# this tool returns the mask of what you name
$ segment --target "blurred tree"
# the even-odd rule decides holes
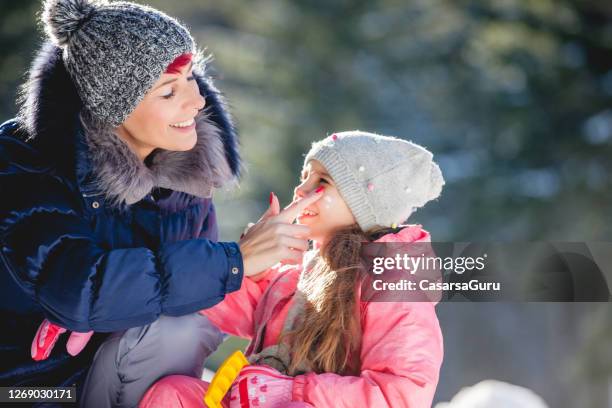
[[[34,45],[39,35],[35,29],[36,24],[34,16],[38,12],[40,4],[37,0],[5,0],[0,3],[0,54],[3,58],[0,58],[0,112],[2,116],[0,123],[16,114],[15,101],[17,97],[18,86],[23,82],[27,68],[33,55]]]

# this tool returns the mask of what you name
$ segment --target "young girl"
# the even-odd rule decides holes
[[[430,235],[418,225],[397,226],[417,208],[438,197],[444,182],[439,168],[432,160],[432,154],[418,145],[399,139],[355,131],[335,134],[315,144],[306,157],[300,184],[295,190],[295,199],[300,199],[313,190],[324,189],[324,197],[308,207],[298,218],[298,223],[310,226],[314,249],[306,253],[301,265],[277,265],[253,279],[245,279],[240,290],[226,296],[223,302],[202,312],[224,332],[251,339],[247,352],[251,365],[242,370],[224,403],[230,407],[411,407],[430,407],[437,384],[443,353],[442,335],[432,302],[369,302],[361,300],[360,287],[362,272],[360,253],[363,242],[429,242]],[[144,397],[140,406],[202,406],[207,383],[188,377],[170,376],[156,383]],[[278,213],[278,200],[272,196],[270,213]]]

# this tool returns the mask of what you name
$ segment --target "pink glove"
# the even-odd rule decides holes
[[[243,368],[232,386],[230,397],[230,408],[278,408],[290,406],[292,398],[293,377],[287,376],[270,367],[261,365],[263,366],[247,366]]]
[[[47,359],[52,351],[60,335],[67,331],[66,329],[52,323],[45,319],[39,327],[32,342],[31,349],[31,356],[35,361],[39,361]],[[81,352],[88,342],[94,331],[90,331],[86,333],[74,332],[69,337],[66,347],[69,354],[75,356]]]

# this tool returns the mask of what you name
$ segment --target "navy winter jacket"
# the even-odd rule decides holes
[[[205,73],[196,74],[196,79],[207,106],[197,117],[198,143],[188,152],[154,151],[143,164],[119,138],[90,131],[81,117],[82,104],[62,62],[61,49],[47,43],[42,48],[32,67],[20,116],[1,125],[0,130],[0,385],[71,385],[82,380],[103,335],[96,335],[90,345],[76,358],[68,356],[62,344],[58,344],[50,358],[36,363],[30,358],[30,342],[43,318],[74,331],[112,332],[151,323],[161,314],[179,316],[213,306],[241,285],[243,274],[242,258],[237,244],[217,242],[218,232],[214,208],[210,198],[212,188],[237,179],[240,168],[235,131],[221,96]]]

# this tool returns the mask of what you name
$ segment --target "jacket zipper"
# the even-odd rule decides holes
[[[89,198],[98,196],[102,195],[102,193],[90,194],[86,193],[82,193],[82,196],[86,198]]]

